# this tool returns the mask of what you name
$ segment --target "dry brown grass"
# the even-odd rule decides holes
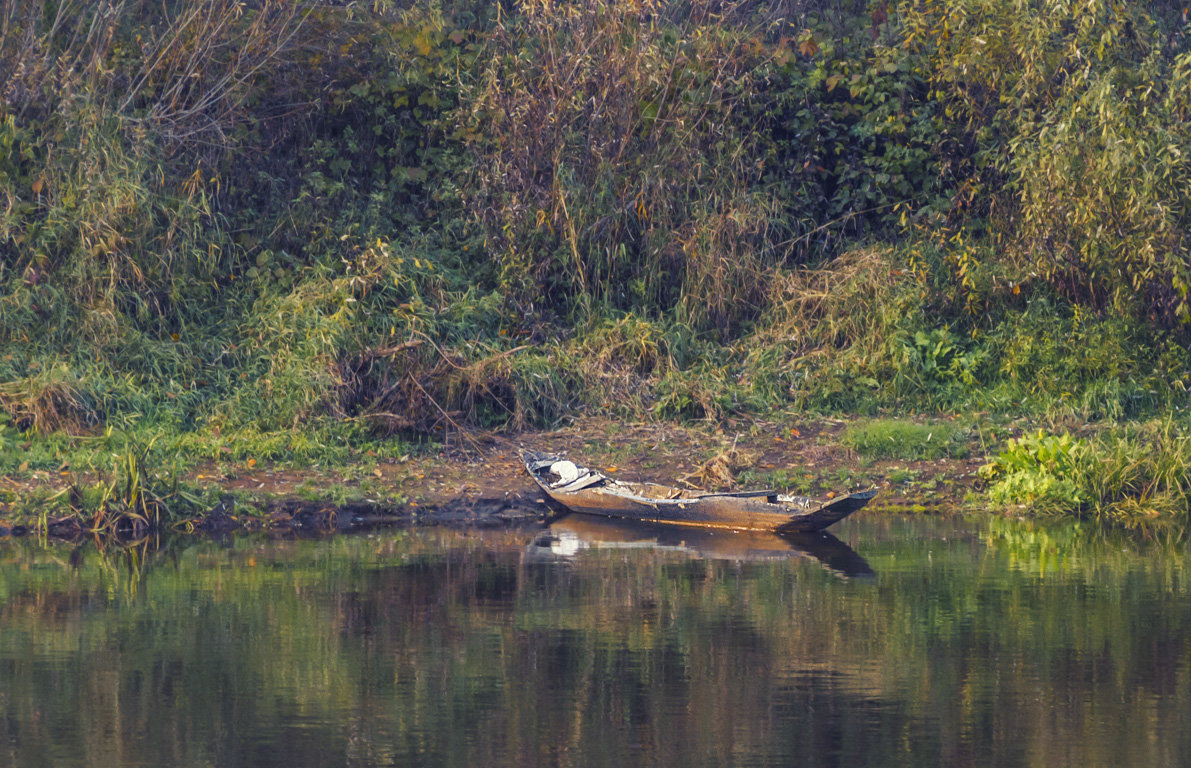
[[[732,447],[716,455],[703,464],[693,472],[680,478],[679,482],[694,487],[710,490],[734,490],[737,486],[736,473],[755,465],[758,456],[738,448],[734,442]]]
[[[807,354],[828,348],[838,349],[850,346],[873,334],[875,324],[884,320],[874,312],[880,307],[888,306],[888,298],[904,275],[897,267],[889,250],[880,248],[864,248],[847,252],[821,267],[788,271],[773,271],[768,313],[757,336],[757,341],[779,337],[794,350]]]
[[[344,413],[362,417],[380,434],[406,433],[433,434],[465,433],[477,427],[498,423],[509,429],[520,430],[542,421],[542,412],[562,409],[570,395],[548,359],[534,352],[532,344],[469,356],[456,349],[444,349],[427,338],[413,338],[396,346],[368,350],[338,366],[342,381],[337,404]]]
[[[7,382],[0,383],[0,409],[8,413],[18,428],[23,430],[32,429],[42,435],[58,432],[77,435],[88,431],[100,423],[101,417],[88,402],[76,378],[62,365],[41,374]]]

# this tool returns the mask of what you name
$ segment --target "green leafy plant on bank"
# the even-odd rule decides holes
[[[1087,441],[1075,438],[1068,434],[1052,435],[1041,430],[1018,438],[1010,438],[1004,450],[980,469],[981,479],[989,484],[989,496],[996,504],[1026,503],[1035,511],[1056,510],[1078,512],[1090,500],[1077,477],[1077,470],[1088,445]]]
[[[1069,434],[1055,435],[1041,431],[1008,441],[1006,448],[982,467],[979,474],[988,485],[990,499],[999,504],[1024,505],[1034,513],[1080,516],[1127,526],[1169,524],[1185,526],[1191,507],[1191,437],[1169,421],[1121,428],[1090,438],[1076,438]]]

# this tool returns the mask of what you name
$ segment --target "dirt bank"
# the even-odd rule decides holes
[[[378,461],[364,476],[314,470],[252,468],[224,481],[225,488],[275,501],[318,494],[318,487],[340,486],[360,491],[367,497],[396,499],[412,509],[477,505],[534,508],[538,498],[517,454],[522,449],[559,453],[627,480],[643,480],[720,490],[735,487],[768,487],[816,497],[875,486],[882,491],[869,509],[919,510],[957,507],[974,487],[979,458],[906,461],[864,459],[838,440],[846,422],[830,420],[779,421],[751,421],[716,427],[645,424],[626,425],[583,419],[563,429],[507,435],[491,433],[452,438],[442,451],[393,461]]]
[[[763,487],[815,497],[874,487],[881,491],[870,510],[920,511],[957,508],[974,486],[979,459],[871,460],[848,448],[840,439],[846,423],[839,420],[782,418],[770,421],[756,419],[716,425],[624,424],[585,418],[560,429],[513,434],[477,433],[450,436],[442,449],[393,459],[375,459],[365,450],[361,463],[330,468],[315,466],[297,468],[253,462],[199,466],[186,478],[192,484],[224,494],[221,503],[183,526],[203,530],[254,528],[342,530],[380,524],[517,524],[543,518],[548,512],[520,463],[520,449],[560,453],[623,479],[644,480],[716,490]],[[19,494],[56,488],[63,480],[48,474],[20,479],[0,479]],[[47,520],[52,535],[76,535],[83,529],[76,517],[65,515]],[[20,521],[11,521],[2,528],[20,530]]]

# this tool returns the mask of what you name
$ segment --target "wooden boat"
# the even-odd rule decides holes
[[[660,523],[742,530],[762,530],[780,533],[820,531],[862,508],[876,495],[875,489],[821,501],[805,497],[779,494],[771,490],[713,493],[675,488],[657,484],[619,481],[555,455],[523,452],[522,458],[529,474],[551,500],[571,511],[579,513]]]

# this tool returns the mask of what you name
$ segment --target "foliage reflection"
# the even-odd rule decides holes
[[[960,520],[880,517],[847,524],[839,534],[871,564],[875,577],[845,580],[812,557],[710,559],[669,547],[583,547],[561,561],[531,556],[537,531],[456,532],[433,529],[303,541],[185,541],[119,551],[8,541],[0,551],[0,764],[21,765],[707,765],[1175,765],[1191,756],[1191,738],[1183,727],[1191,708],[1191,602],[1182,552],[1165,547],[1090,541],[1007,521],[976,532]]]

